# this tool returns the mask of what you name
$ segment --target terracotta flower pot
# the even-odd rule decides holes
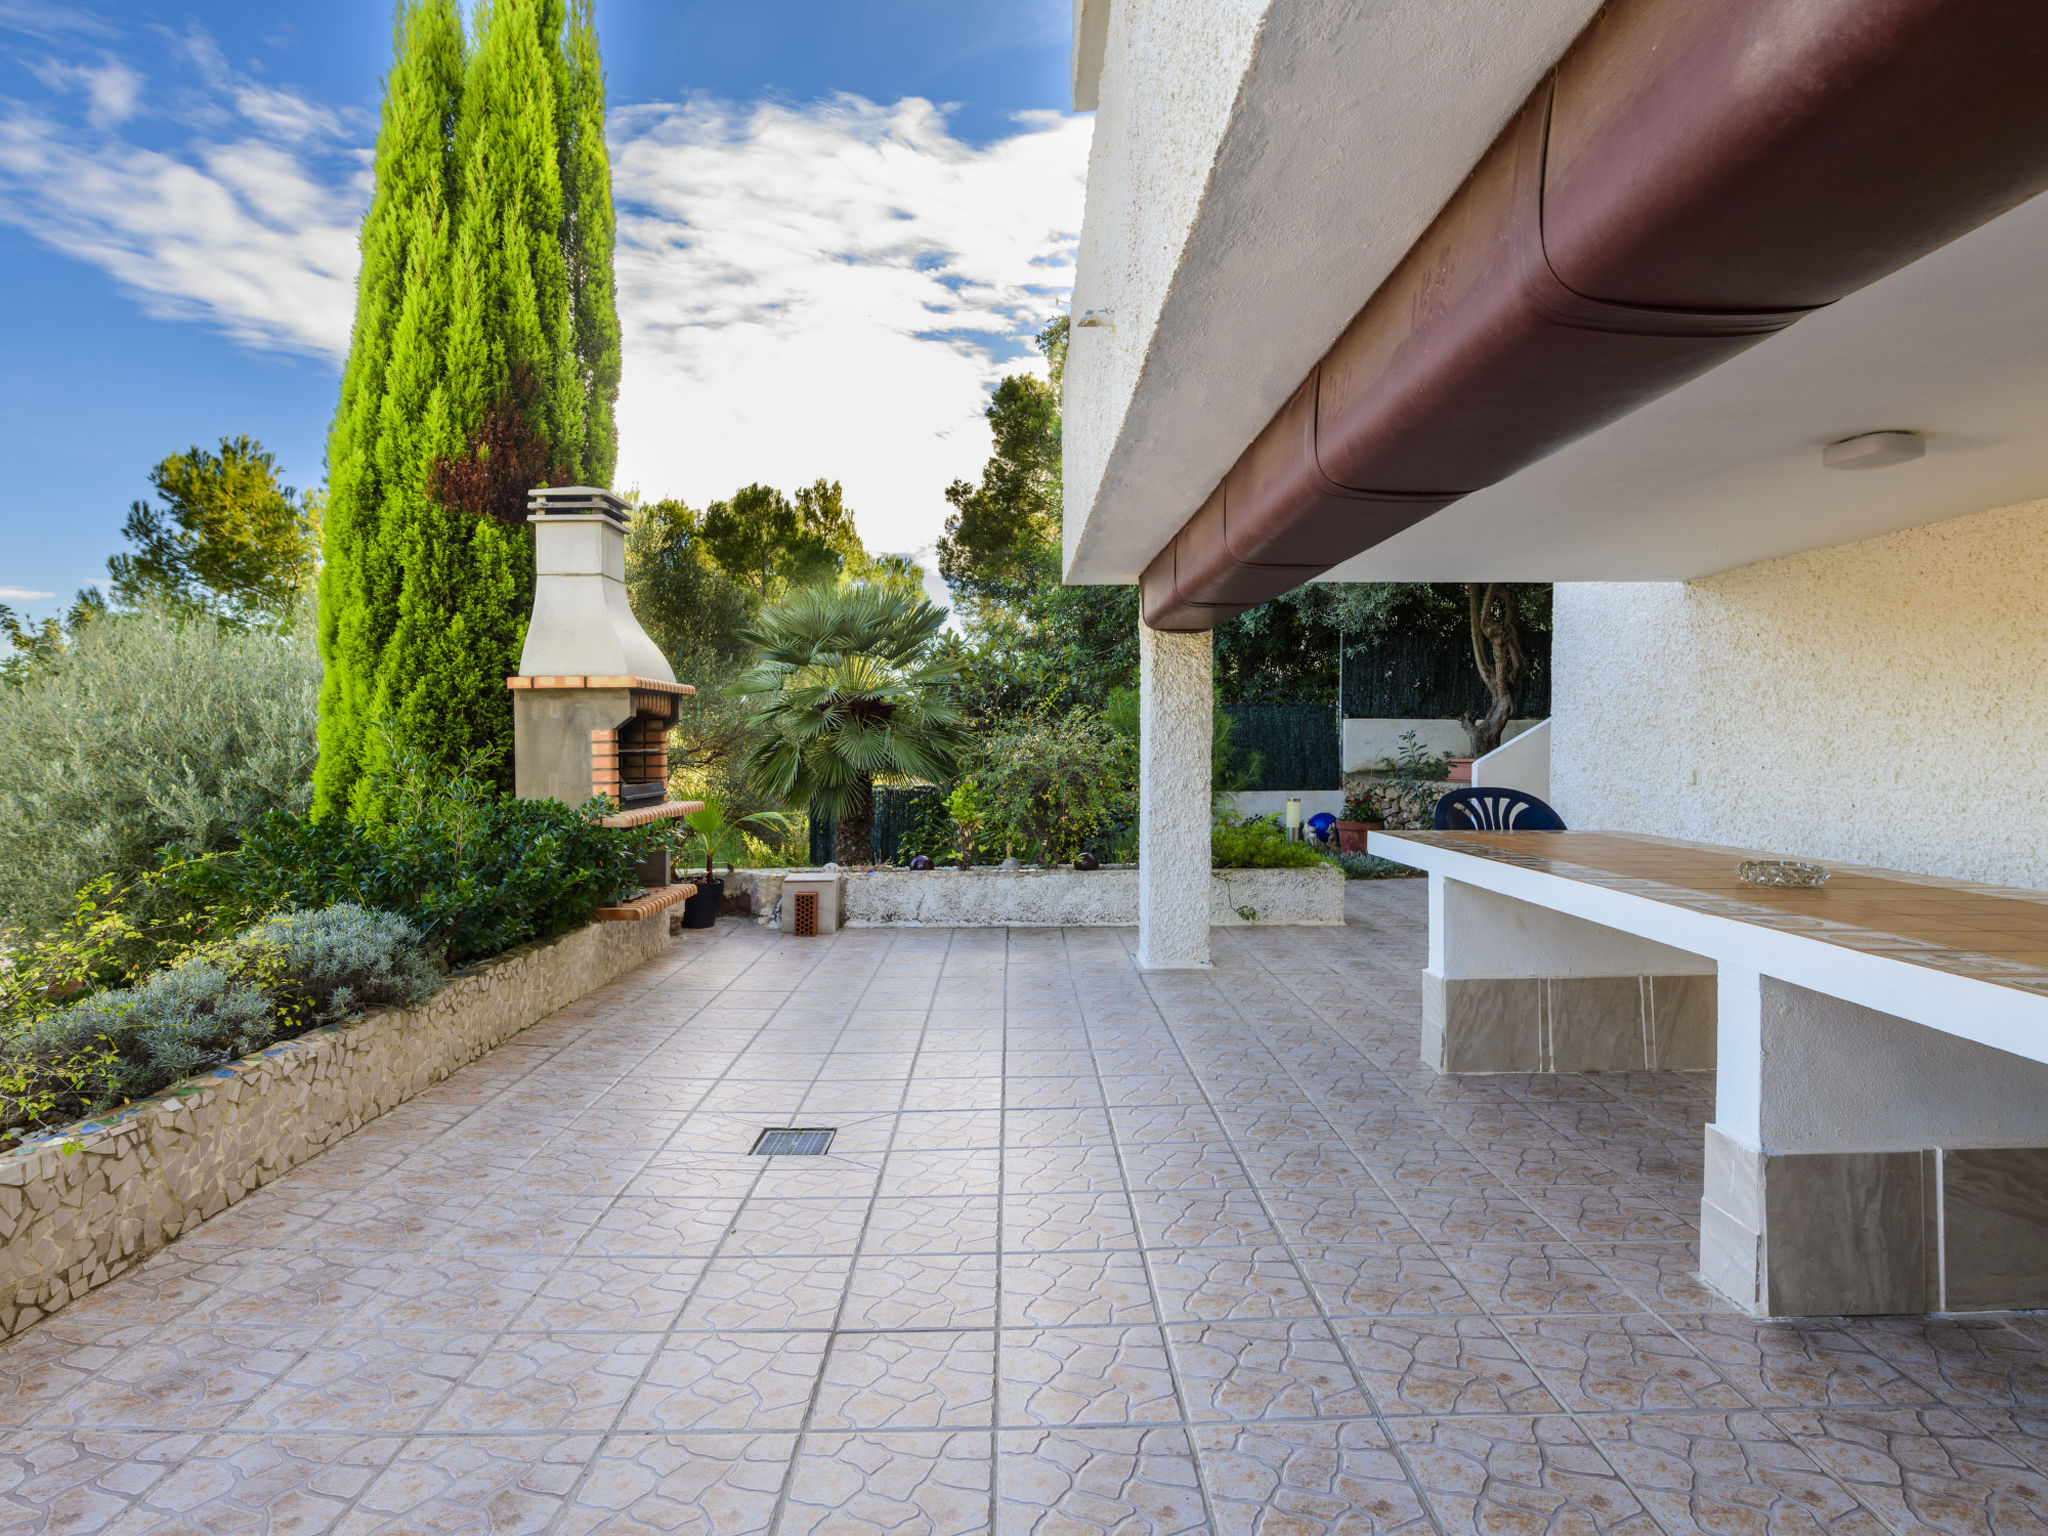
[[[1455,784],[1468,785],[1472,782],[1472,766],[1475,759],[1468,757],[1451,757],[1447,777],[1448,781]]]
[[[1368,832],[1385,829],[1384,820],[1356,821],[1339,820],[1335,824],[1340,851],[1367,853],[1366,836]]]

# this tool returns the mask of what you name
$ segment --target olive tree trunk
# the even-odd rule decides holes
[[[1489,705],[1483,715],[1462,714],[1460,720],[1467,733],[1473,758],[1497,749],[1517,707],[1517,691],[1526,674],[1526,662],[1520,626],[1520,591],[1517,583],[1467,583],[1468,611],[1474,662],[1489,693]]]

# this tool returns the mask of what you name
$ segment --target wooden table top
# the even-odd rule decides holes
[[[2048,893],[1823,861],[1832,877],[1822,886],[1801,889],[1752,886],[1738,879],[1735,866],[1744,859],[1787,857],[1766,851],[1729,848],[1630,834],[1568,831],[1519,833],[1401,832],[1384,835],[1617,890],[1715,915],[2048,995]]]

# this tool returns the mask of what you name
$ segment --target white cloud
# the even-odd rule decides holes
[[[821,476],[840,479],[870,548],[931,554],[950,479],[975,475],[987,453],[986,388],[1005,372],[1039,365],[1025,343],[1066,301],[1080,216],[1090,123],[1046,112],[1021,119],[1016,134],[979,148],[952,136],[942,110],[914,97],[886,107],[849,95],[814,105],[689,103],[615,112],[611,148],[621,230],[617,266],[624,345],[619,484],[703,504],[757,478],[790,489]],[[201,33],[185,41],[221,115],[209,133],[181,147],[142,147],[105,111],[85,130],[15,103],[0,116],[0,217],[116,278],[155,316],[207,322],[253,346],[309,352],[337,361],[345,354],[353,302],[357,224],[368,197],[367,148],[351,119],[232,75]]]
[[[844,96],[807,109],[765,103],[744,111],[707,103],[625,110],[613,120],[613,172],[621,222],[617,267],[625,341],[619,482],[701,503],[757,477],[788,488],[821,476],[841,479],[869,547],[901,550],[928,546],[943,521],[945,484],[977,473],[988,451],[984,385],[1029,365],[995,356],[991,340],[1025,341],[1064,304],[1081,213],[1089,121],[1032,114],[1014,135],[978,149],[953,137],[940,110],[917,98],[886,107]]]
[[[31,601],[47,599],[55,596],[53,592],[33,590],[9,586],[0,586],[0,601]]]
[[[54,60],[31,64],[31,71],[51,90],[61,92],[82,88],[88,100],[87,118],[93,128],[105,130],[117,127],[135,114],[143,83],[143,75],[118,60],[106,57],[99,65],[71,64]]]
[[[20,102],[0,104],[0,216],[50,246],[102,269],[133,292],[152,316],[208,321],[248,344],[340,358],[346,350],[357,256],[356,226],[369,193],[366,150],[351,142],[342,116],[301,97],[249,81],[229,69],[203,31],[181,37],[177,50],[206,80],[205,94],[181,93],[180,123],[206,129],[181,145],[144,145],[127,129],[141,102],[144,76],[108,54],[95,64],[51,60],[33,70],[58,101],[82,90],[87,104],[82,127]]]
[[[60,251],[99,267],[136,294],[148,312],[162,318],[207,320],[250,345],[340,356],[346,351],[356,256],[356,227],[366,186],[332,187],[279,147],[256,139],[197,144],[183,156],[109,140],[83,141],[33,113],[18,111],[0,120],[0,216]]]
[[[65,0],[0,0],[0,28],[55,41],[70,34],[109,35],[114,31],[104,20],[85,8]]]

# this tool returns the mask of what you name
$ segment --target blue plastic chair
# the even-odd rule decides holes
[[[1435,830],[1497,832],[1562,831],[1567,829],[1558,814],[1544,801],[1526,792],[1504,787],[1483,786],[1453,789],[1438,800],[1432,820]]]
[[[1327,843],[1332,839],[1337,818],[1329,813],[1318,813],[1309,818],[1307,824],[1318,843]]]

